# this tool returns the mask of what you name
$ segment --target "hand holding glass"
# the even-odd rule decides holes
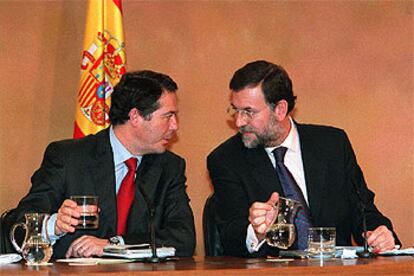
[[[269,246],[276,247],[282,249],[288,249],[294,242],[296,237],[296,233],[294,224],[294,220],[300,203],[294,200],[282,197],[279,197],[279,200],[274,207],[277,209],[278,213],[274,223],[268,228],[266,235],[266,241]]]
[[[76,202],[78,206],[77,208],[81,215],[80,216],[78,226],[77,224],[76,229],[98,229],[99,222],[98,203],[98,196],[71,196],[70,199]]]

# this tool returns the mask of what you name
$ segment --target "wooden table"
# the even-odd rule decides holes
[[[87,266],[70,266],[64,263],[55,263],[50,266],[37,267],[27,266],[23,263],[12,264],[8,265],[0,265],[0,275],[76,275],[143,275],[216,275],[214,276],[231,275],[307,275],[414,275],[414,257],[410,256],[400,256],[396,257],[379,257],[372,259],[352,259],[346,260],[336,259],[324,261],[306,259],[280,262],[271,262],[265,259],[249,259],[229,257],[205,257],[184,258],[178,261],[155,264],[141,263],[133,263]]]

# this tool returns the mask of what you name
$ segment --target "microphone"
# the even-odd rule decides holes
[[[358,198],[359,202],[358,201],[359,205],[362,219],[363,228],[364,246],[364,247],[363,251],[357,253],[358,257],[363,258],[367,258],[376,257],[373,253],[368,250],[367,233],[366,218],[365,209],[366,211],[366,206],[361,194],[358,186],[354,179],[351,180],[351,181]]]
[[[153,202],[149,198],[142,186],[143,185],[138,185],[140,191],[146,203],[149,213],[149,217],[150,239],[150,244],[152,255],[152,257],[144,258],[143,258],[142,262],[153,263],[157,263],[166,261],[166,258],[161,258],[157,256],[157,251],[155,239],[155,228],[154,224],[155,208]]]

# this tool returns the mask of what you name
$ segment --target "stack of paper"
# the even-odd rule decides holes
[[[104,248],[104,252],[103,256],[107,256],[125,258],[132,259],[147,258],[152,257],[152,253],[151,249],[148,244],[142,244],[138,245],[125,245],[107,246]],[[158,257],[170,257],[175,256],[175,248],[171,247],[158,247],[156,251]]]

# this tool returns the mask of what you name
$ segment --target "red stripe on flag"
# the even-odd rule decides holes
[[[84,134],[79,127],[76,121],[75,120],[74,129],[74,138],[81,138],[85,136]]]
[[[122,0],[113,0],[114,4],[118,7],[122,15]]]
[[[83,106],[89,106],[90,104],[95,102],[96,101],[96,97],[94,97],[94,94],[91,94],[90,97],[86,98],[83,104]]]
[[[81,99],[84,95],[84,89],[85,87],[92,77],[89,74],[83,83],[79,91],[78,98],[80,101]]]
[[[78,102],[79,102],[81,106],[83,106],[85,99],[89,97],[90,96],[89,92],[90,94],[90,89],[91,85],[93,87],[94,80],[92,79],[87,85],[84,89],[83,93],[82,91],[82,96],[83,97],[79,98]]]
[[[87,88],[89,90],[85,91],[85,96],[82,102],[82,106],[87,106],[92,100],[96,98],[97,90],[99,88],[99,84],[98,86],[94,81],[93,85]]]
[[[92,79],[85,89],[84,94],[83,92],[84,96],[79,101],[81,106],[85,106],[85,101],[90,98],[90,97],[95,95],[95,92],[93,90],[95,87],[94,83],[94,79]]]

